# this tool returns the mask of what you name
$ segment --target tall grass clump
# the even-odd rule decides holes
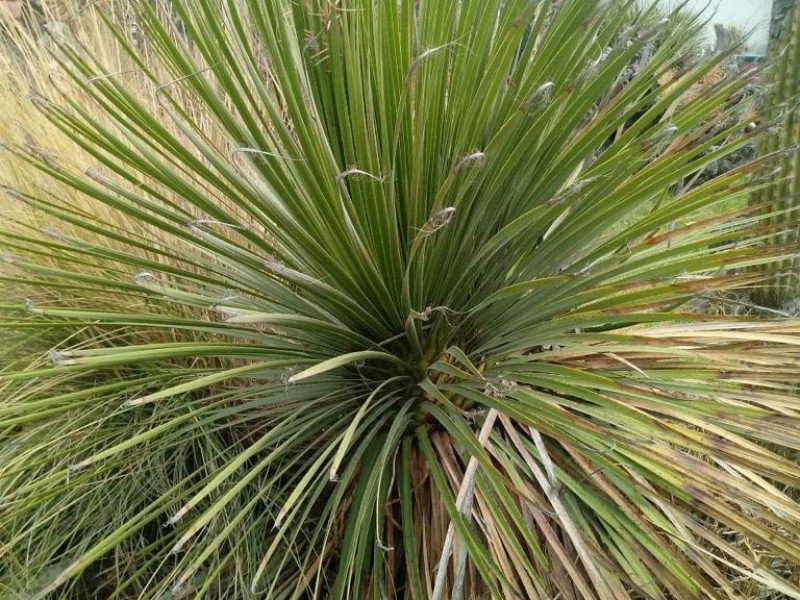
[[[110,31],[109,25],[119,29],[136,51],[136,60],[147,59],[148,54],[132,3],[118,2],[103,4],[109,23],[100,19],[95,5],[65,0],[56,5],[46,4],[26,14],[23,21],[0,20],[0,34],[3,44],[0,53],[0,111],[4,116],[0,121],[0,171],[7,194],[3,194],[1,219],[7,236],[3,260],[6,264],[37,256],[39,267],[60,268],[74,264],[74,259],[60,252],[41,253],[42,246],[77,235],[85,241],[101,241],[108,248],[120,252],[130,252],[132,248],[156,261],[171,261],[169,255],[149,252],[153,246],[172,247],[173,255],[184,250],[168,233],[102,202],[62,180],[42,176],[35,161],[82,170],[92,162],[91,154],[53,124],[35,104],[55,101],[62,95],[68,96],[102,120],[102,111],[66,74],[60,62],[64,57],[63,46],[86,47],[112,72],[125,75],[127,88],[149,106],[149,110],[169,126],[153,94],[154,86],[143,76],[136,76],[136,62]],[[0,284],[6,303],[13,298],[44,303],[56,299],[61,305],[80,306],[87,302],[94,306],[115,307],[126,298],[104,288],[100,294],[57,285],[32,287],[22,278],[7,279]],[[81,216],[76,220],[55,219],[34,203],[14,201],[20,195],[54,198]],[[82,262],[81,274],[96,276],[102,289],[107,271],[116,269],[116,261],[98,258]],[[192,105],[191,98],[184,98],[184,104],[196,123],[213,134],[201,108]],[[152,340],[170,336],[169,331],[130,331],[135,336]],[[73,340],[93,336],[97,328],[87,327],[74,335]],[[170,77],[158,64],[153,64],[154,72],[163,77]],[[103,231],[102,235],[85,225],[88,220]],[[162,3],[157,3],[161,16],[170,14]],[[125,233],[109,239],[108,230]],[[24,151],[32,160],[21,158],[19,149]],[[51,328],[48,337],[62,335]],[[174,25],[168,29],[173,36],[178,34]]]
[[[677,101],[726,56],[708,57],[668,83],[656,84],[684,58],[701,24],[654,19],[650,9],[630,13],[601,0],[260,1],[177,0],[168,19],[144,2],[137,7],[138,42],[112,23],[109,29],[129,67],[110,66],[79,38],[59,47],[60,77],[32,95],[32,106],[78,150],[60,159],[22,143],[6,145],[16,161],[36,170],[35,189],[5,175],[4,207],[29,211],[2,227],[4,296],[0,325],[19,340],[7,350],[0,390],[0,591],[9,598],[478,598],[596,599],[733,598],[764,593],[799,599],[800,469],[798,461],[800,321],[718,317],[689,311],[693,298],[750,286],[759,276],[752,267],[784,259],[789,251],[768,243],[774,227],[757,207],[716,215],[713,208],[747,198],[760,183],[749,176],[782,156],[782,149],[696,186],[675,185],[759,137],[767,129],[738,122],[728,101],[746,82],[723,78],[700,97]],[[30,359],[25,334],[57,340]]]

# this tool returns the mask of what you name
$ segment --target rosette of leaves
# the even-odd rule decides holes
[[[33,207],[63,227],[57,237],[7,228],[3,280],[36,292],[35,300],[4,305],[5,329],[62,335],[64,342],[34,360],[17,360],[5,371],[0,415],[0,581],[7,592],[31,599],[85,597],[88,589],[110,598],[736,598],[747,585],[800,598],[790,570],[800,562],[797,447],[800,323],[701,316],[683,309],[695,296],[747,286],[755,277],[747,267],[782,259],[781,251],[761,244],[770,227],[749,211],[692,218],[751,192],[747,178],[758,162],[673,194],[673,184],[759,136],[738,122],[719,130],[728,98],[745,83],[727,79],[662,119],[665,109],[725,57],[711,57],[671,84],[652,87],[697,34],[697,24],[675,28],[660,20],[651,28],[602,2],[586,0],[297,1],[221,2],[182,0],[173,5],[187,36],[172,35],[146,2],[140,7],[145,49],[117,37],[138,67],[134,73],[109,73],[87,48],[65,48],[64,71],[82,94],[35,104],[95,160],[78,167],[19,150],[44,176],[70,186],[121,215],[117,221],[48,197],[8,189],[7,201]],[[656,34],[661,43],[627,86],[617,86],[624,70]]]

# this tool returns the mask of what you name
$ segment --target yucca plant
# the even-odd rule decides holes
[[[750,176],[781,151],[695,187],[674,185],[760,135],[745,124],[728,125],[727,101],[744,83],[730,79],[661,118],[686,90],[725,57],[714,56],[667,86],[652,86],[684,52],[700,25],[674,27],[596,0],[270,1],[259,2],[180,0],[173,6],[185,38],[142,1],[138,23],[145,35],[137,47],[117,28],[117,41],[136,64],[135,72],[111,72],[85,47],[63,48],[64,72],[74,83],[57,103],[34,94],[34,105],[94,159],[83,166],[19,148],[19,159],[109,209],[101,215],[44,194],[6,188],[7,206],[23,204],[62,228],[47,236],[11,226],[3,233],[6,289],[32,294],[3,306],[6,331],[62,336],[63,342],[30,360],[24,342],[10,349],[0,397],[0,588],[10,598],[615,598],[734,598],[771,592],[798,599],[798,451],[800,322],[729,319],[689,312],[692,298],[750,285],[754,266],[783,258],[786,250],[768,245],[771,227],[755,210],[707,216],[714,207],[751,194]],[[633,79],[624,73],[635,57],[646,55]],[[662,42],[653,54],[641,52],[656,34]],[[163,332],[157,343],[141,342],[147,332]]]

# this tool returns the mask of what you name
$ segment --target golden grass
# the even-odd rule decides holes
[[[27,196],[55,203],[87,218],[108,231],[114,230],[129,238],[137,238],[149,247],[172,249],[182,256],[196,256],[194,249],[168,234],[44,174],[25,155],[32,155],[67,172],[82,175],[96,165],[90,156],[54,125],[35,104],[43,102],[52,102],[63,106],[67,99],[78,103],[104,124],[113,127],[101,109],[68,78],[58,59],[63,43],[82,51],[87,48],[109,72],[125,78],[126,88],[167,125],[171,119],[158,104],[155,83],[140,73],[99,16],[101,9],[129,34],[129,41],[142,50],[142,57],[147,63],[147,50],[127,1],[110,0],[104,4],[90,4],[80,8],[77,3],[65,3],[60,8],[66,20],[49,22],[47,16],[40,20],[17,23],[4,14],[0,50],[0,130],[0,182],[5,193],[0,193],[0,225],[5,231],[27,237],[12,248],[0,248],[3,258],[0,274],[13,278],[24,276],[13,264],[35,256],[37,264],[57,268],[69,266],[69,250],[62,253],[64,263],[56,252],[41,256],[37,251],[40,242],[59,243],[64,239],[71,238],[125,252],[138,252],[145,258],[162,263],[171,261],[159,253],[133,247],[123,242],[70,225],[21,200]],[[20,282],[0,282],[0,293],[4,303],[25,302],[117,309],[122,301],[129,308],[153,309],[149,302],[104,291],[99,294],[57,288],[47,295]],[[90,264],[81,264],[81,272],[90,276],[131,278],[135,273],[120,273],[112,260],[98,260]],[[201,107],[188,105],[187,110],[215,144],[226,148],[226,140],[214,138],[215,129]],[[164,337],[173,338],[175,333],[164,332],[142,333],[143,341],[165,341]],[[171,81],[175,77],[160,70],[154,60],[153,71],[161,82]],[[71,341],[78,342],[95,337],[99,332],[92,328]],[[101,171],[104,176],[129,189],[132,185]],[[170,129],[180,138],[180,129],[173,123]],[[193,270],[192,264],[180,264],[183,269]]]
[[[152,233],[117,211],[49,177],[44,177],[37,168],[22,157],[20,151],[32,152],[64,168],[82,171],[92,164],[91,159],[36,108],[33,98],[37,96],[57,103],[61,93],[80,100],[81,96],[67,79],[54,56],[58,53],[57,45],[62,42],[81,43],[94,50],[112,70],[124,70],[128,65],[115,41],[91,10],[73,13],[73,19],[57,25],[36,24],[24,25],[7,23],[6,41],[0,53],[0,112],[8,116],[0,121],[0,136],[3,146],[0,156],[0,180],[3,185],[18,192],[36,197],[57,199],[61,203],[93,215],[99,220],[117,224],[122,228],[141,234]],[[54,228],[52,220],[40,211],[8,194],[0,196],[0,210],[5,228],[30,234],[31,230]],[[72,233],[66,223],[58,223],[57,230],[66,235]]]

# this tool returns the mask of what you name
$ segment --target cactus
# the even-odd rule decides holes
[[[771,50],[782,38],[784,25],[787,19],[787,15],[796,7],[797,0],[773,0],[772,11],[772,15],[770,25],[770,32],[769,36]]]
[[[753,291],[753,295],[761,305],[778,307],[800,296],[800,260],[798,252],[791,252],[791,246],[797,246],[800,235],[800,153],[792,151],[785,153],[776,164],[771,164],[768,184],[752,196],[750,204],[763,206],[765,210],[776,213],[772,220],[778,229],[770,242],[790,248],[786,259],[764,267],[768,281]],[[782,37],[773,47],[770,67],[767,74],[769,91],[764,110],[764,118],[775,124],[770,133],[764,138],[760,150],[761,155],[769,155],[782,149],[793,150],[800,146],[800,1],[786,16]]]

